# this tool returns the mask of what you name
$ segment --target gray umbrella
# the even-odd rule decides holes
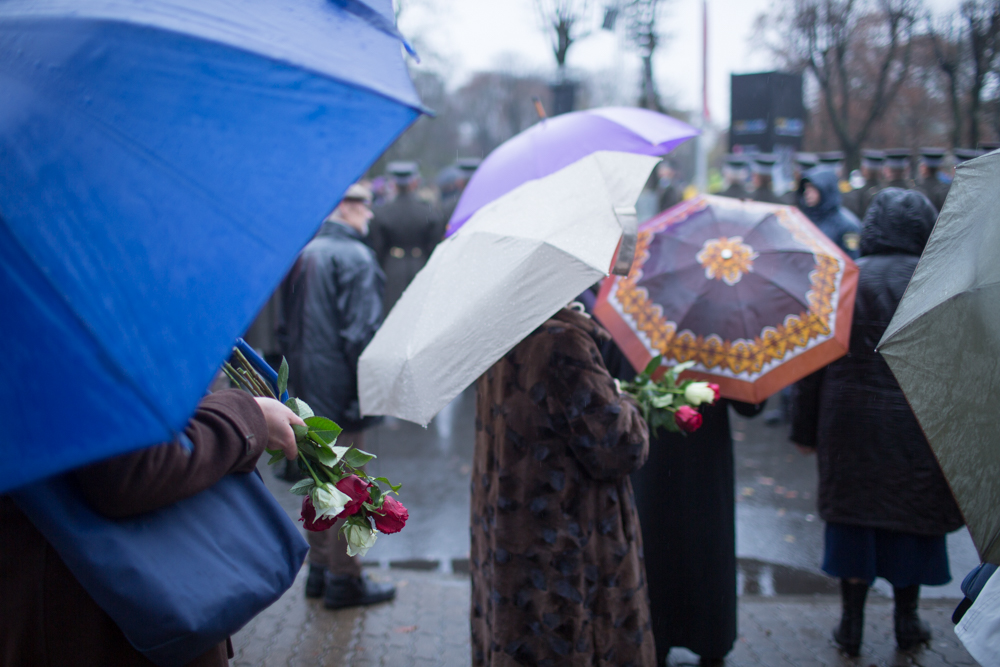
[[[1000,565],[1000,150],[958,166],[954,183],[912,279],[878,348],[904,391],[938,459],[965,518],[982,560]]]

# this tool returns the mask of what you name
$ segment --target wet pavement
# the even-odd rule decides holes
[[[320,602],[303,598],[305,568],[294,588],[234,637],[235,665],[469,665],[468,608],[468,523],[469,481],[474,433],[474,393],[468,389],[426,428],[392,419],[366,433],[366,449],[380,457],[368,465],[368,473],[402,482],[401,499],[411,512],[407,528],[397,535],[381,536],[364,561],[374,578],[396,582],[399,594],[394,602],[365,609],[326,611]],[[769,426],[760,418],[749,420],[732,414],[736,458],[737,548],[739,559],[739,637],[726,665],[861,665],[976,665],[956,639],[949,617],[960,595],[957,582],[979,561],[966,530],[949,536],[948,545],[954,582],[945,587],[924,588],[920,611],[935,633],[930,646],[910,655],[896,652],[892,635],[891,587],[879,580],[868,602],[863,655],[855,661],[839,655],[828,636],[840,613],[837,583],[820,572],[824,523],[815,515],[815,458],[801,456],[785,438],[786,426]],[[297,518],[300,499],[287,493],[288,485],[262,464],[263,478],[292,517]],[[696,665],[697,657],[677,648],[670,655],[670,665]]]
[[[736,464],[737,542],[740,593],[765,595],[829,593],[836,592],[836,583],[821,572],[824,524],[816,514],[816,467],[814,456],[802,456],[787,440],[787,425],[767,425],[763,418],[747,419],[731,412]],[[381,537],[365,559],[382,567],[399,566],[448,573],[467,573],[469,484],[474,436],[474,391],[470,388],[457,398],[425,428],[406,421],[388,419],[366,433],[366,449],[380,457],[368,465],[369,473],[403,483],[400,498],[410,511],[408,527],[397,535]],[[978,557],[967,531],[963,529],[947,538],[953,581],[949,586],[923,588],[924,597],[962,598],[958,585],[966,573],[978,564]],[[891,597],[891,588],[880,579],[874,587],[879,594]],[[287,496],[284,502],[297,518],[298,498]],[[280,494],[287,485],[279,481],[272,489]]]

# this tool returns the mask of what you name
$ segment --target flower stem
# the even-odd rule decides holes
[[[300,450],[299,454],[301,459],[306,466],[308,470],[316,485],[318,486],[322,485],[320,481],[312,467],[309,463],[308,458]]]

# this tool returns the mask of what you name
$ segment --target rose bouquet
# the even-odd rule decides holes
[[[290,493],[303,496],[300,520],[309,531],[322,531],[330,528],[340,519],[346,520],[339,531],[346,538],[348,555],[364,556],[375,543],[378,532],[389,534],[399,532],[408,520],[408,510],[390,494],[397,494],[401,484],[394,485],[384,477],[370,478],[361,468],[376,456],[356,448],[335,445],[343,429],[332,420],[316,415],[304,401],[290,397],[284,404],[305,422],[305,426],[293,425],[298,452],[298,459],[309,476],[290,487]],[[271,387],[237,347],[231,362],[226,362],[222,368],[236,386],[256,396],[278,399]],[[277,385],[278,397],[286,392],[288,377],[288,364],[283,358],[278,374]],[[284,459],[283,451],[268,449],[271,465]],[[386,491],[379,484],[386,484]]]
[[[681,363],[667,369],[659,379],[653,379],[662,364],[662,356],[656,356],[632,382],[621,382],[621,389],[636,400],[644,417],[653,433],[664,427],[669,431],[687,434],[701,427],[703,420],[698,408],[703,404],[713,404],[720,396],[719,385],[699,381],[678,379],[681,373],[693,366],[694,362]]]

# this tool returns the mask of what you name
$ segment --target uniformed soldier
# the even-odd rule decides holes
[[[450,220],[466,186],[481,162],[480,158],[458,158],[454,164],[447,168],[452,175],[447,190],[442,187],[441,208],[442,224],[446,226]]]
[[[743,199],[751,198],[746,186],[748,161],[746,157],[738,154],[731,154],[726,157],[724,164],[723,171],[724,178],[727,184],[727,188],[718,194],[722,196]]]
[[[885,157],[884,176],[886,181],[883,187],[895,187],[905,189],[915,189],[915,184],[910,177],[910,163],[912,152],[909,148],[894,148],[885,150]]]
[[[983,151],[979,149],[974,149],[956,148],[953,152],[956,165],[983,155]]]
[[[794,206],[798,206],[798,191],[801,179],[803,174],[814,167],[818,165],[818,160],[815,154],[806,152],[797,152],[793,161],[793,187],[787,192],[781,196],[782,203]]]
[[[920,180],[916,188],[925,195],[939,212],[941,211],[951,186],[940,179],[939,170],[944,160],[945,148],[924,147],[920,149],[920,161],[919,165]]]
[[[861,171],[865,181],[863,186],[844,195],[843,205],[850,210],[859,220],[863,220],[871,201],[881,188],[881,173],[885,159],[885,152],[878,150],[862,150]]]
[[[784,203],[773,191],[773,170],[778,158],[774,154],[766,153],[759,153],[752,156],[752,176],[754,189],[750,197],[756,201],[779,204]]]
[[[849,192],[853,189],[846,177],[844,170],[844,153],[841,151],[829,151],[817,153],[818,164],[833,170],[837,176],[839,189],[842,194]]]
[[[416,192],[420,186],[420,176],[418,166],[415,162],[392,162],[387,166],[387,170],[396,183],[397,195],[394,200],[373,209],[374,217],[370,226],[369,241],[386,275],[385,298],[385,312],[389,311],[416,274],[425,264],[430,254],[443,235],[443,227],[439,212],[431,205],[417,197]]]

